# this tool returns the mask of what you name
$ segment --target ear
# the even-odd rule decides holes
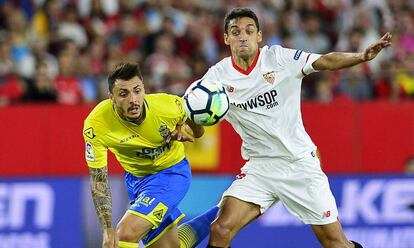
[[[225,32],[224,35],[224,42],[227,46],[228,45],[230,44],[228,40],[229,38],[227,34]]]
[[[114,101],[113,96],[113,94],[111,93],[108,94],[110,100]]]
[[[262,32],[260,29],[257,34],[257,40],[259,44],[262,40]]]

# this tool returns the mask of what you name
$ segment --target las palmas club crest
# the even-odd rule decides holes
[[[273,84],[275,80],[275,73],[276,75],[275,71],[270,71],[272,72],[268,72],[262,75],[265,81],[269,83],[269,84]]]

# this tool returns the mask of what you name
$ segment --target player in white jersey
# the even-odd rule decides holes
[[[276,46],[259,48],[257,44],[263,40],[257,17],[252,10],[244,8],[236,8],[226,15],[225,23],[224,43],[230,47],[231,55],[210,68],[203,78],[218,80],[226,87],[231,105],[226,118],[242,139],[242,156],[247,161],[237,178],[223,195],[218,218],[211,226],[211,233],[208,247],[229,247],[231,241],[239,230],[261,214],[278,201],[282,201],[289,211],[311,227],[323,247],[362,247],[361,245],[346,238],[339,221],[337,207],[326,176],[320,168],[320,162],[316,155],[316,147],[307,133],[303,125],[300,108],[301,82],[303,77],[313,72],[323,70],[334,70],[349,67],[373,59],[384,48],[391,45],[391,36],[388,32],[377,42],[361,53],[348,53],[334,52],[323,55],[309,53]]]

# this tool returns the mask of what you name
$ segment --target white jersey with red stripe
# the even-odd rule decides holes
[[[300,50],[294,50],[275,45],[270,47],[266,46],[261,48],[250,68],[246,71],[236,65],[230,56],[210,68],[203,78],[207,78],[219,81],[226,87],[231,105],[226,119],[241,137],[243,142],[242,147],[242,157],[246,160],[253,158],[269,158],[276,157],[291,160],[297,160],[317,149],[305,130],[302,120],[300,107],[301,99],[301,83],[304,76],[315,71],[311,65],[320,55],[307,53]]]

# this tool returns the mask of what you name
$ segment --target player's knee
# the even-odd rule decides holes
[[[138,242],[140,234],[135,230],[129,227],[122,223],[119,223],[117,226],[117,234],[120,241],[133,242]]]
[[[217,237],[218,237],[222,240],[230,240],[231,238],[232,229],[229,223],[223,222],[218,220],[214,222],[213,222],[210,227],[210,236]]]

